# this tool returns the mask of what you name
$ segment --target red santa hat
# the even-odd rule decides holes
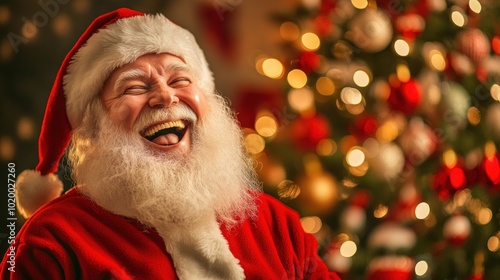
[[[42,205],[60,195],[63,189],[63,184],[54,173],[57,171],[60,161],[70,141],[73,129],[77,128],[81,123],[87,106],[100,92],[102,86],[112,71],[126,64],[134,61],[142,55],[154,53],[169,53],[179,57],[191,68],[200,87],[208,94],[214,92],[215,88],[212,74],[202,51],[197,44],[193,35],[186,30],[173,23],[162,15],[146,15],[138,11],[122,8],[98,17],[89,26],[66,56],[58,72],[48,100],[39,140],[39,162],[35,170],[27,170],[21,173],[17,180],[16,193],[18,211],[27,218]]]

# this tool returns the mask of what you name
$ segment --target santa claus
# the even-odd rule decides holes
[[[25,171],[19,176],[16,196],[19,212],[28,218],[12,244],[16,256],[5,255],[1,265],[1,279],[306,279],[337,279],[336,275],[328,270],[317,254],[315,238],[302,230],[297,214],[259,191],[251,160],[245,152],[239,127],[223,98],[215,93],[213,78],[203,54],[190,33],[160,15],[147,15],[128,9],[120,9],[98,17],[89,27],[64,60],[50,95],[39,141],[40,161],[35,171]],[[54,174],[68,145],[68,158],[71,165],[76,186],[61,196],[62,186]]]

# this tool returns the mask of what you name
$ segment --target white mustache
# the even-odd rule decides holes
[[[196,124],[197,120],[197,117],[193,110],[189,107],[182,103],[176,105],[168,108],[161,108],[148,111],[140,114],[135,122],[133,127],[134,131],[139,132],[151,125],[162,121],[169,120],[186,120]]]

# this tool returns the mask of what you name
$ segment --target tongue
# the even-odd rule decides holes
[[[159,145],[173,145],[178,143],[179,141],[179,137],[176,135],[172,133],[170,133],[168,134],[159,136],[151,141]]]

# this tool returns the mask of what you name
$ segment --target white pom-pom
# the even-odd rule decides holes
[[[16,184],[16,194],[17,208],[20,214],[26,218],[29,218],[40,206],[60,196],[63,190],[63,184],[55,174],[49,174],[42,176],[39,171],[29,170],[24,170],[18,177]]]

